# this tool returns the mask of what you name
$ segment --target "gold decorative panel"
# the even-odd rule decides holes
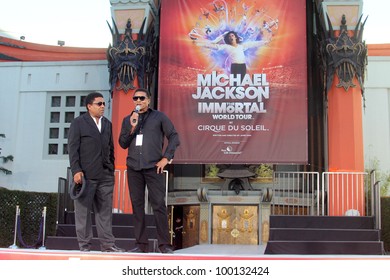
[[[245,244],[258,245],[258,206],[242,205],[213,205],[212,242],[214,244]]]
[[[201,224],[200,239],[202,243],[206,243],[208,240],[208,224],[207,220],[203,220],[202,219]]]
[[[267,243],[269,240],[269,221],[264,221],[262,224],[262,243]]]

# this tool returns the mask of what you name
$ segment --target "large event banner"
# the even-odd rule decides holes
[[[164,111],[171,119],[180,135],[181,144],[175,155],[175,163],[307,163],[308,155],[307,124],[307,60],[306,37],[306,0],[220,0],[216,1],[204,0],[163,0],[161,8],[158,93],[159,110]]]

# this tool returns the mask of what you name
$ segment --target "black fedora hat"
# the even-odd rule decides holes
[[[73,181],[71,185],[70,191],[70,195],[71,199],[75,200],[83,196],[86,192],[86,181],[83,175],[82,179],[82,183],[81,184],[77,184]]]

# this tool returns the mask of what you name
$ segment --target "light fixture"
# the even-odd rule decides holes
[[[363,2],[362,0],[355,1],[357,0],[350,1],[346,0],[342,1],[326,1],[326,0],[322,2],[323,15],[325,22],[325,27],[328,32],[330,29],[329,20],[333,30],[340,30],[340,23],[344,15],[346,20],[348,30],[354,30],[359,21],[362,14]]]

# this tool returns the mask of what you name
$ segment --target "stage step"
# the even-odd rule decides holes
[[[374,221],[373,217],[367,216],[302,216],[280,215],[270,215],[270,228],[314,228],[337,229],[374,229]]]
[[[383,243],[380,239],[380,231],[374,228],[374,217],[338,216],[284,216],[270,215],[270,234],[264,254],[347,254],[370,255],[382,255],[384,251]]]
[[[79,250],[78,244],[76,236],[74,212],[66,212],[64,215],[65,224],[57,224],[56,236],[50,236],[46,237],[45,247],[48,249],[65,250]],[[112,226],[113,233],[116,239],[116,245],[127,250],[129,250],[135,247],[134,226],[135,220],[133,214],[113,213],[113,228]],[[154,215],[148,214],[146,216],[146,232],[149,242],[149,252],[155,252],[157,247],[157,231],[155,225],[155,219]],[[92,217],[93,231],[92,250],[100,251],[100,246],[96,230],[94,214]]]
[[[343,241],[280,241],[269,241],[265,250],[265,254],[281,254],[292,255],[296,254],[309,255],[325,255],[329,254],[336,255],[340,254],[345,255],[383,255],[383,243],[376,241],[361,241],[357,242]]]
[[[113,225],[112,229],[113,233],[116,238],[123,238],[134,237],[134,226],[125,226]],[[76,232],[75,225],[73,224],[58,224],[57,227],[56,235],[57,237],[62,236],[67,237],[72,236],[76,236]],[[154,239],[157,238],[156,226],[147,226],[146,228],[146,232],[147,236]],[[94,237],[95,236],[97,236],[96,226],[94,225],[92,227]]]
[[[361,229],[357,230],[349,229],[328,229],[308,228],[304,229],[300,228],[270,228],[270,240],[276,240],[297,241],[301,240],[312,241],[376,241],[380,239],[380,235],[379,231],[375,230]]]
[[[112,222],[113,226],[118,225],[134,225],[135,221],[134,215],[132,214],[118,213],[113,213],[113,217]],[[65,223],[63,224],[75,224],[74,212],[66,212],[65,217]],[[145,217],[145,222],[146,226],[154,226],[155,224],[155,219],[154,215],[150,214],[146,214]],[[92,215],[92,223],[95,224],[95,220],[93,212]]]
[[[52,236],[48,236],[46,240],[45,245],[46,249],[59,250],[79,250],[78,242],[76,237]],[[118,247],[123,248],[127,251],[135,247],[136,241],[134,238],[117,238],[115,243]],[[101,251],[100,244],[98,238],[92,238],[92,244],[91,251]],[[149,239],[149,252],[157,252],[157,239]]]

